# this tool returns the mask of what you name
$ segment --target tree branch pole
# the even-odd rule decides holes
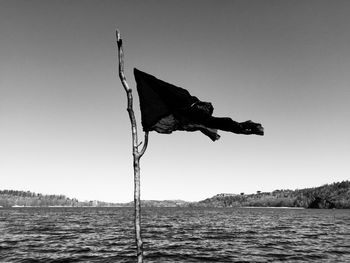
[[[133,166],[134,168],[134,209],[135,215],[134,219],[135,229],[135,238],[137,250],[137,263],[143,263],[143,243],[141,235],[141,213],[140,190],[140,159],[145,152],[148,144],[148,132],[145,132],[145,139],[141,151],[138,150],[139,144],[138,145],[137,126],[135,115],[133,109],[133,104],[132,89],[128,85],[124,73],[124,54],[123,50],[122,41],[119,31],[117,29],[116,34],[118,50],[119,68],[119,77],[126,92],[127,96],[127,109],[131,123],[132,139]]]

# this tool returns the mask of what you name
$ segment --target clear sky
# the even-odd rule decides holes
[[[215,143],[201,133],[176,132],[171,135],[151,133],[148,148],[141,162],[141,199],[182,199],[190,201],[200,200],[219,193],[252,193],[258,190],[264,191],[310,187],[350,179],[350,15],[350,1],[313,0],[297,1],[276,0],[254,1],[211,0],[169,1],[160,0],[138,1],[50,1],[0,0],[0,189],[27,190],[51,194],[63,194],[81,199],[121,202],[133,200],[133,177],[130,124],[126,110],[126,96],[117,74],[117,51],[115,41],[115,29],[120,28],[124,42],[126,75],[130,86],[134,91],[134,107],[141,134],[139,105],[132,70],[136,67],[166,81],[188,89],[192,95],[213,103],[215,116],[229,116],[238,121],[252,120],[264,124],[265,136],[247,136],[221,132],[221,139]]]

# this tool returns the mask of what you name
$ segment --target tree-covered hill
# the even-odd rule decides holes
[[[63,195],[45,195],[38,193],[34,193],[29,191],[7,190],[0,190],[0,207],[8,207],[19,206],[32,207],[30,206],[39,207],[55,206],[74,207],[113,207],[133,207],[133,202],[123,203],[110,203],[99,201],[87,201],[81,202],[74,198],[70,198]],[[161,201],[157,200],[142,200],[142,207],[180,207],[188,206],[189,203],[181,200],[165,200]]]
[[[187,202],[180,200],[166,200],[162,201],[152,200],[141,200],[142,207],[240,207],[244,206],[265,207],[290,207],[313,208],[350,208],[350,181],[343,181],[318,187],[295,190],[276,190],[272,192],[261,192],[259,191],[255,194],[219,194],[213,197],[197,202]],[[124,203],[110,203],[98,201],[87,201],[81,202],[74,198],[69,198],[63,195],[45,195],[28,191],[4,190],[0,191],[0,206],[4,207],[21,206],[40,206],[38,207],[55,206],[80,207],[85,206],[98,207],[105,206],[132,207],[134,202]]]
[[[28,191],[6,190],[0,190],[0,206],[4,207],[21,206],[37,206],[41,207],[52,206],[82,207],[83,206],[118,206],[118,204],[115,204],[98,201],[89,201],[81,202],[74,198],[69,198],[63,195],[44,195],[39,193],[35,193]]]
[[[197,203],[196,206],[213,207],[239,207],[243,206],[266,207],[292,207],[315,208],[350,208],[350,181],[344,181],[325,185],[319,187],[296,190],[276,190],[272,192],[261,192],[259,191],[255,194],[245,195],[243,192],[239,195],[227,194],[220,194]]]

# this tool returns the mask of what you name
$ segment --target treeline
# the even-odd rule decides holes
[[[272,192],[261,192],[259,191],[255,194],[246,195],[242,193],[239,195],[230,195],[220,194],[191,205],[209,207],[240,207],[244,206],[265,207],[290,207],[313,208],[350,208],[350,181],[343,181],[335,183],[323,185],[323,186],[298,190],[276,190]]]
[[[7,190],[0,190],[0,206],[4,207],[23,206],[33,206],[40,207],[55,206],[76,207],[89,206],[93,207],[98,206],[115,206],[119,205],[105,202],[97,201],[89,201],[81,202],[74,198],[69,198],[63,195],[45,195],[38,193],[34,193],[29,191]]]
[[[162,201],[152,200],[142,200],[142,207],[240,207],[244,206],[265,207],[290,207],[313,208],[346,208],[350,209],[350,181],[344,181],[325,185],[319,187],[294,190],[276,190],[272,192],[261,192],[259,191],[255,194],[247,194],[241,193],[240,195],[230,194],[219,194],[213,197],[197,202],[187,202],[179,200],[166,200]],[[85,207],[129,207],[133,206],[133,202],[125,203],[110,203],[98,201],[89,201],[81,202],[74,198],[69,198],[63,195],[45,195],[28,191],[4,190],[0,191],[0,206],[4,207],[25,206],[48,207],[46,206]]]

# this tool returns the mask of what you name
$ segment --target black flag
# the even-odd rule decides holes
[[[234,121],[230,118],[220,118],[212,116],[213,110],[212,103],[200,101],[197,97],[191,96],[187,90],[165,82],[151,75],[134,68],[134,73],[140,102],[142,125],[144,131],[155,131],[167,134],[177,130],[188,131],[200,131],[214,141],[221,137],[216,133],[218,129],[239,134],[251,134],[264,135],[263,128],[260,124],[249,121],[239,123]]]

